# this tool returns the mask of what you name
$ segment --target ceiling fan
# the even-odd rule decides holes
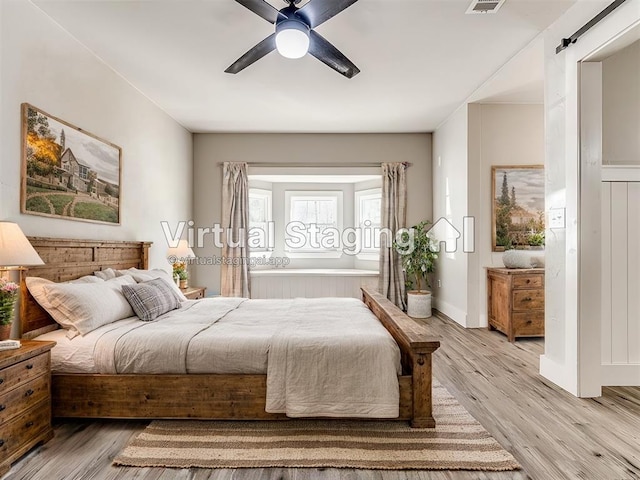
[[[351,78],[361,72],[351,61],[334,46],[314,30],[315,28],[355,3],[358,0],[311,0],[300,8],[296,7],[302,0],[285,0],[288,6],[278,10],[264,0],[236,0],[236,1],[267,21],[275,25],[275,32],[252,48],[224,71],[228,73],[238,73],[272,51],[277,49],[280,54],[288,58],[300,58],[308,53],[346,77]]]

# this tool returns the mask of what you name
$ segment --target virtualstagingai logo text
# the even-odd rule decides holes
[[[370,221],[365,221],[361,227],[348,227],[340,229],[335,227],[293,221],[285,225],[283,242],[285,251],[340,251],[347,255],[358,255],[364,251],[376,250],[383,246],[387,248],[395,247],[400,255],[410,254],[415,247],[416,227],[399,229],[395,234],[389,229],[371,225]],[[235,230],[216,224],[209,227],[196,227],[194,221],[178,221],[174,228],[166,221],[162,221],[161,226],[169,248],[176,248],[181,238],[186,238],[190,247],[202,248],[208,246],[222,248],[225,244],[232,248],[247,247],[251,250],[272,251],[276,249],[277,227],[274,222],[267,222],[262,226],[255,226],[248,229],[239,228]],[[434,251],[440,251],[442,243],[448,253],[457,251],[459,242],[462,239],[464,253],[474,252],[474,217],[464,217],[462,234],[448,219],[441,218],[426,230],[432,240],[431,244]]]

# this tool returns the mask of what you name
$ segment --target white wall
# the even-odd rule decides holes
[[[178,124],[31,3],[25,0],[3,0],[0,4],[0,55],[1,63],[0,86],[0,219],[16,221],[27,235],[55,237],[154,241],[149,261],[153,267],[170,268],[165,259],[166,245],[160,224],[160,220],[176,221],[190,219],[192,195],[192,135]],[[24,101],[122,147],[121,226],[113,226],[20,214],[21,111],[20,106]]]
[[[541,358],[540,366],[541,374],[572,393],[582,396],[598,395],[600,382],[600,371],[581,368],[592,358],[600,359],[600,340],[601,326],[597,315],[598,322],[583,322],[579,312],[581,282],[588,280],[580,277],[581,248],[585,247],[580,241],[580,198],[579,111],[579,61],[640,20],[640,0],[629,0],[564,52],[556,54],[555,50],[561,39],[572,34],[609,4],[608,0],[598,1],[592,0],[579,2],[545,32],[545,121],[546,143],[545,165],[546,183],[546,210],[566,208],[566,228],[552,229],[547,227],[546,238],[545,305],[545,353]],[[600,259],[584,259],[596,263]],[[599,284],[600,277],[592,280]]]
[[[468,116],[468,106],[465,104],[434,132],[433,189],[433,211],[434,222],[443,217],[450,222],[461,232],[463,219],[468,214]],[[463,253],[459,243],[458,251],[454,253],[447,253],[441,248],[432,288],[434,297],[434,306],[440,311],[462,325],[467,327],[468,255]]]
[[[408,161],[414,164],[408,171],[408,204],[407,221],[410,226],[424,219],[431,219],[432,210],[431,197],[432,171],[431,158],[432,150],[430,134],[195,134],[194,139],[194,219],[197,226],[206,227],[221,222],[221,196],[222,168],[219,162],[286,163],[316,166],[324,163],[341,164],[396,162]],[[193,284],[206,285],[213,294],[220,291],[220,268],[214,265],[195,266]],[[202,257],[220,256],[220,251],[208,242],[207,246],[195,253]]]

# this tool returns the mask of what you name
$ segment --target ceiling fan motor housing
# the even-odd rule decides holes
[[[277,33],[283,30],[293,29],[301,31],[308,35],[310,30],[309,26],[302,21],[297,19],[284,19],[286,20],[279,21],[276,26],[276,33]]]

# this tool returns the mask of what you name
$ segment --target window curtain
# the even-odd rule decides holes
[[[378,291],[402,309],[406,311],[405,288],[405,283],[402,265],[400,257],[393,247],[393,240],[397,231],[406,225],[406,166],[402,163],[382,163],[382,204],[381,227],[390,231],[393,236],[382,234],[380,242],[379,281]]]
[[[223,167],[223,188],[222,192],[223,198],[223,227],[225,231],[222,236],[223,240],[222,256],[224,260],[221,272],[221,295],[225,297],[250,297],[249,272],[249,251],[247,243],[247,238],[249,226],[248,201],[248,188],[247,163],[238,163],[224,162]]]

